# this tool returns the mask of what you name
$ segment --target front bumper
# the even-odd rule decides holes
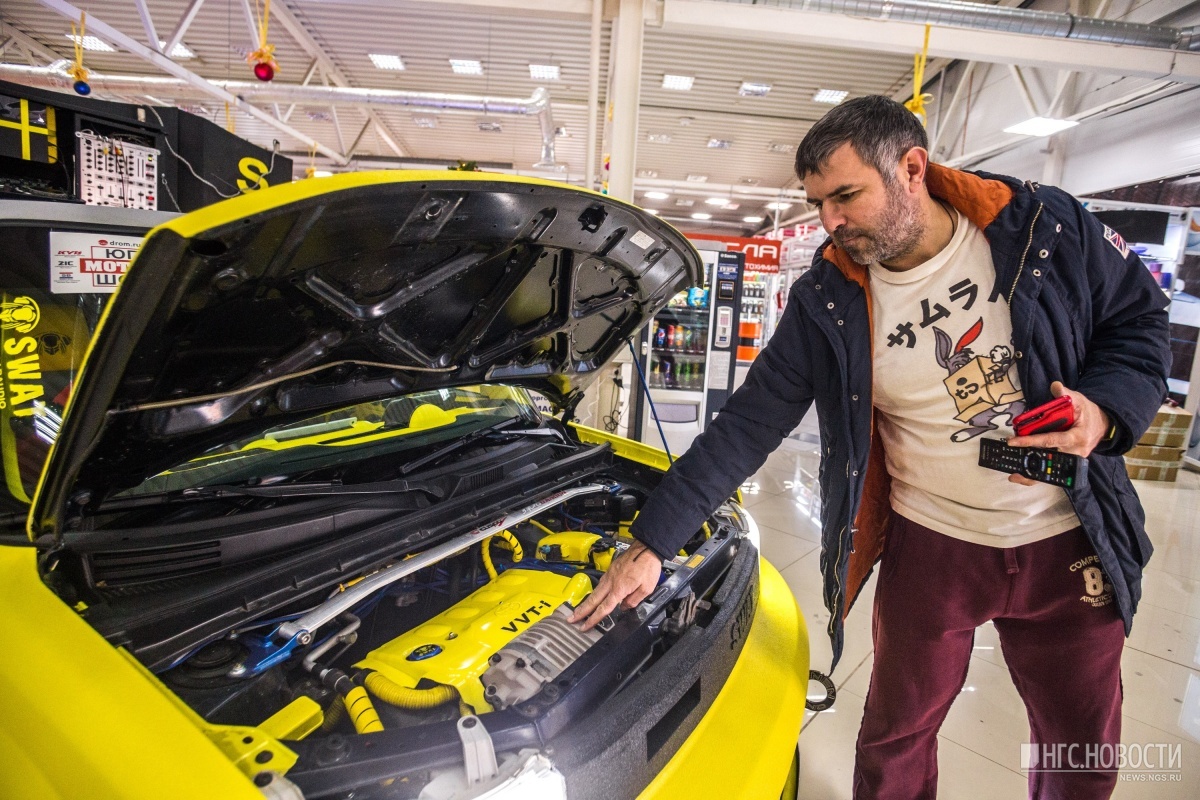
[[[809,647],[804,619],[787,584],[777,570],[764,560],[760,560],[759,598],[747,639],[732,672],[706,713],[671,760],[639,797],[643,800],[689,797],[752,798],[777,798],[790,770],[803,718],[809,671]]]

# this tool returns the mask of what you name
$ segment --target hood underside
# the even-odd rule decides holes
[[[35,504],[34,533],[49,532],[71,486],[95,494],[130,485],[224,441],[327,409],[406,392],[483,382],[515,383],[536,390],[561,407],[578,396],[597,371],[678,290],[701,280],[699,255],[675,229],[632,206],[564,184],[480,173],[390,172],[348,174],[262,190],[176,219],[151,232],[98,331]]]

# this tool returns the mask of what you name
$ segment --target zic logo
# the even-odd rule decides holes
[[[19,333],[28,333],[36,327],[40,320],[40,308],[34,300],[26,296],[18,296],[11,302],[0,303],[0,329],[7,330],[14,330]]]

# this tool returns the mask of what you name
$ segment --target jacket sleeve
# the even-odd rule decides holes
[[[794,292],[776,331],[750,369],[744,384],[736,391],[709,426],[673,464],[631,525],[631,534],[664,559],[672,558],[710,515],[745,479],[759,469],[767,457],[800,422],[812,402],[809,344],[805,337],[801,308]]]
[[[1099,453],[1116,455],[1124,453],[1135,445],[1148,428],[1167,393],[1167,380],[1171,363],[1167,299],[1137,255],[1114,233],[1106,240],[1107,227],[1077,202],[1073,203],[1081,237],[1080,248],[1091,296],[1091,333],[1077,389],[1107,412],[1116,429],[1114,441],[1097,449]]]

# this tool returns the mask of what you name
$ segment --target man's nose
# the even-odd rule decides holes
[[[845,224],[846,220],[843,214],[835,208],[830,208],[822,205],[819,215],[822,225],[826,231],[833,232],[838,228]]]

